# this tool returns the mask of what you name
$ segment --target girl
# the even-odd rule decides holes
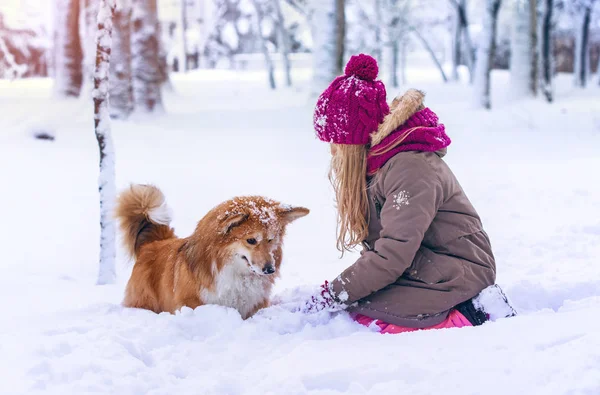
[[[350,58],[343,76],[337,77],[318,99],[314,117],[314,125],[318,139],[331,144],[332,159],[330,176],[336,195],[338,214],[337,248],[343,253],[362,243],[361,257],[330,283],[326,281],[319,293],[306,303],[304,312],[348,310],[358,322],[367,325],[374,323],[386,334],[426,329],[479,325],[490,318],[490,312],[485,310],[485,300],[501,300],[504,305],[496,316],[515,315],[498,286],[494,286],[496,269],[490,242],[479,217],[452,172],[442,159],[451,141],[435,113],[423,105],[424,93],[411,89],[387,107],[385,86],[377,79],[378,67],[374,58],[363,54]]]

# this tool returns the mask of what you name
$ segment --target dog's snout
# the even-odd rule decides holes
[[[266,274],[272,274],[275,272],[275,268],[272,263],[268,263],[263,266],[263,273]]]

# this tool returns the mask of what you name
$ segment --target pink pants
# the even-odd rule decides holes
[[[352,315],[355,321],[366,326],[370,326],[373,322],[380,328],[379,333],[385,333],[394,334],[408,332],[412,332],[420,330],[440,329],[451,328],[459,328],[473,325],[459,311],[452,309],[445,320],[436,325],[424,328],[414,328],[404,327],[386,323],[380,320],[376,320],[361,314],[356,314]]]

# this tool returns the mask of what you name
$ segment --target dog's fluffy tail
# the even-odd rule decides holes
[[[130,188],[122,192],[117,200],[116,209],[116,216],[120,223],[120,227],[123,234],[123,241],[129,255],[135,257],[139,254],[141,247],[145,244],[175,237],[173,229],[169,225],[171,221],[171,212],[165,201],[165,196],[157,187],[150,185],[132,184]]]

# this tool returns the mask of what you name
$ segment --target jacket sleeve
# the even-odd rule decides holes
[[[337,277],[331,284],[333,294],[341,303],[350,304],[371,294],[395,282],[411,265],[427,231],[442,203],[442,185],[439,177],[429,163],[417,155],[391,163],[389,168],[384,169],[383,188],[385,199],[380,215],[382,227],[379,238],[375,242],[372,250],[364,252],[360,258]]]

